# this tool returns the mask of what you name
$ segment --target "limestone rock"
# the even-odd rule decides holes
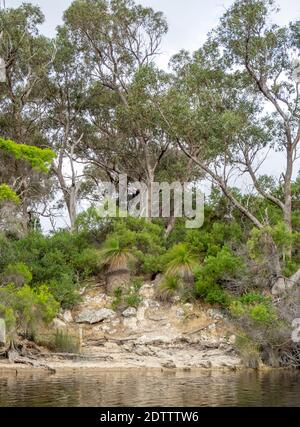
[[[137,328],[137,318],[135,317],[126,317],[128,318],[124,318],[123,323],[125,328],[126,328],[130,330],[136,330]]]
[[[73,318],[72,314],[70,310],[65,310],[67,311],[63,311],[60,315],[59,318],[63,321],[67,323],[71,323],[73,322]]]
[[[235,335],[231,335],[228,340],[228,342],[230,345],[234,345],[236,342],[236,337]]]
[[[0,319],[0,345],[5,345],[6,343],[6,326],[5,321],[4,319]]]
[[[145,299],[142,303],[142,304],[145,308],[149,308],[156,309],[160,307],[160,305],[157,301],[150,299]]]
[[[132,307],[130,307],[126,309],[122,314],[123,316],[127,318],[130,317],[135,317],[137,315],[137,311],[136,308]]]
[[[224,315],[219,311],[214,309],[211,309],[207,310],[207,315],[213,319],[216,320],[222,320],[224,319]]]
[[[161,365],[163,368],[172,369],[176,369],[176,366],[174,362],[172,361],[165,361],[167,362],[162,362]]]
[[[77,316],[76,321],[78,323],[86,323],[93,324],[98,323],[106,319],[108,319],[112,318],[116,316],[116,314],[113,310],[105,308],[103,308],[99,310],[93,310],[87,309],[82,312]]]
[[[155,290],[153,286],[148,284],[144,284],[139,291],[139,295],[144,298],[146,299],[150,299],[154,297]]]
[[[185,317],[185,312],[183,308],[178,308],[176,311],[176,315],[178,318],[182,318]]]
[[[58,318],[54,318],[51,324],[51,326],[55,329],[62,329],[66,328],[66,326],[65,322]]]

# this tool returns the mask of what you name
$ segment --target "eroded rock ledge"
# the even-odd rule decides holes
[[[224,315],[217,310],[198,304],[183,304],[176,300],[173,304],[157,302],[154,297],[154,283],[146,283],[139,291],[142,300],[137,308],[131,307],[118,310],[112,310],[112,298],[104,294],[104,287],[99,284],[85,290],[82,303],[72,312],[62,312],[59,317],[54,321],[53,326],[60,329],[67,329],[79,334],[81,338],[81,353],[79,357],[74,356],[71,366],[109,368],[159,368],[163,369],[218,368],[236,369],[241,367],[241,362],[233,347],[235,339],[232,327]],[[48,361],[57,367],[63,364],[62,357],[48,355]]]

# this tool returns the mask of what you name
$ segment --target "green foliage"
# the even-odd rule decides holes
[[[252,292],[247,293],[236,299],[232,299],[229,309],[232,316],[238,319],[241,318],[248,319],[255,327],[255,324],[263,326],[274,325],[278,323],[278,316],[274,307],[272,303],[272,299],[266,296]]]
[[[128,247],[123,246],[124,242],[120,243],[121,242],[112,236],[110,236],[105,242],[103,246],[102,250],[99,251],[99,266],[106,269],[107,272],[114,272],[122,270],[128,270],[130,261],[134,261],[134,257],[131,251]]]
[[[173,275],[165,275],[161,283],[159,285],[157,292],[158,296],[160,299],[169,301],[176,295],[182,295],[183,289],[183,283],[179,276]]]
[[[165,265],[165,272],[167,276],[174,275],[172,276],[177,276],[186,281],[191,281],[194,277],[194,271],[198,264],[198,260],[196,255],[191,252],[186,244],[182,243],[174,246],[167,252],[164,259]]]
[[[12,264],[8,264],[5,268],[1,276],[1,279],[3,283],[8,284],[10,283],[16,285],[16,286],[20,286],[24,284],[29,284],[32,280],[32,274],[27,265],[22,262],[17,262],[19,263]]]
[[[0,184],[0,204],[1,202],[5,202],[9,201],[18,204],[20,203],[20,199],[16,193],[7,185],[6,184],[2,184],[1,186]]]
[[[42,172],[48,172],[50,166],[56,156],[52,150],[48,149],[43,149],[33,146],[22,144],[18,144],[10,140],[5,140],[0,137],[0,150],[18,160],[25,160],[30,164],[32,168]]]
[[[210,304],[216,303],[226,307],[230,302],[228,293],[221,289],[221,285],[227,280],[237,277],[243,270],[243,263],[241,259],[235,255],[227,248],[223,247],[221,251],[215,256],[210,255],[205,258],[203,265],[198,268],[196,274],[196,282],[195,284],[196,294]]]
[[[36,289],[32,289],[27,284],[20,288],[15,288],[12,284],[4,287],[0,288],[0,299],[1,303],[0,308],[0,314],[3,315],[7,322],[10,333],[14,333],[12,331],[15,327],[23,329],[27,334],[32,334],[38,324],[49,324],[57,314],[60,306],[49,291],[48,287],[43,285]]]
[[[140,303],[141,303],[142,299],[139,294],[139,291],[141,287],[143,282],[142,279],[136,278],[132,280],[132,281],[129,288],[125,291],[124,290],[124,289],[120,287],[114,290],[114,298],[112,302],[112,309],[116,310],[117,309],[121,306],[122,308],[127,307],[133,307],[137,308]]]

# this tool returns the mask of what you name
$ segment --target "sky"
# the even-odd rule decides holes
[[[156,10],[164,12],[169,25],[169,33],[165,38],[163,43],[162,50],[163,55],[160,59],[160,65],[165,67],[170,57],[181,49],[194,50],[198,49],[205,40],[207,33],[217,24],[219,19],[225,11],[233,2],[233,0],[137,0],[137,2],[145,6],[149,6]],[[42,28],[42,32],[48,36],[54,36],[56,26],[62,22],[63,11],[67,9],[73,0],[31,0],[32,3],[40,6],[46,17],[46,21]],[[281,10],[276,20],[279,24],[286,24],[295,19],[300,17],[300,4],[299,0],[279,0],[277,2]],[[22,4],[23,0],[5,0],[7,7],[17,7]]]
[[[235,0],[136,0],[136,2],[154,9],[162,11],[167,19],[169,27],[169,31],[163,41],[161,50],[162,54],[159,58],[158,65],[166,69],[170,57],[182,49],[193,51],[197,49],[202,45],[206,38],[207,33],[217,25],[220,18],[231,4]],[[63,12],[67,9],[73,0],[25,0],[40,6],[45,16],[46,20],[41,29],[42,33],[50,37],[54,36],[56,27],[62,23]],[[285,25],[293,20],[300,19],[300,4],[299,0],[277,0],[280,10],[279,14],[274,17],[274,22],[281,25]],[[282,170],[282,164],[285,160],[281,154],[277,153],[271,153],[264,165],[263,173],[275,175]],[[19,7],[23,2],[22,0],[5,0],[6,7]],[[0,0],[1,6],[4,0]]]

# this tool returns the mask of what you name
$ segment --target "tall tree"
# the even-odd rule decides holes
[[[17,143],[41,147],[46,146],[46,142],[41,133],[41,118],[43,110],[42,100],[44,79],[48,68],[53,59],[55,51],[51,42],[39,34],[38,27],[45,20],[39,8],[29,4],[25,4],[15,9],[0,9],[0,56],[5,64],[5,81],[0,84],[0,133],[2,137],[13,140]],[[1,182],[7,182],[7,176],[19,185],[17,191],[21,199],[20,207],[22,214],[22,223],[25,232],[30,218],[30,211],[32,204],[38,204],[43,194],[49,193],[49,181],[45,181],[43,177],[25,163],[11,159],[10,164],[3,156],[1,160]]]
[[[285,28],[270,24],[269,16],[273,11],[274,2],[267,0],[241,0],[235,2],[222,19],[219,28],[212,34],[208,43],[191,58],[184,52],[172,60],[177,76],[176,88],[171,91],[169,104],[173,104],[173,110],[169,117],[162,112],[166,124],[187,156],[192,160],[220,187],[225,195],[231,202],[267,239],[273,262],[272,269],[275,282],[272,292],[277,293],[298,282],[300,278],[300,269],[295,269],[295,273],[289,278],[284,277],[285,262],[291,258],[293,248],[288,242],[283,253],[277,248],[270,231],[275,224],[270,224],[268,214],[260,215],[231,189],[233,179],[246,174],[252,182],[253,188],[262,199],[275,206],[281,213],[281,217],[285,227],[287,241],[292,241],[293,225],[292,207],[293,175],[298,157],[300,137],[299,78],[294,77],[299,65],[293,60],[295,53],[299,58],[299,25],[295,24]],[[263,175],[261,167],[265,160],[269,158],[270,151],[280,151],[286,159],[285,166],[277,174],[281,191],[275,191],[275,186],[269,184],[275,179]]]

